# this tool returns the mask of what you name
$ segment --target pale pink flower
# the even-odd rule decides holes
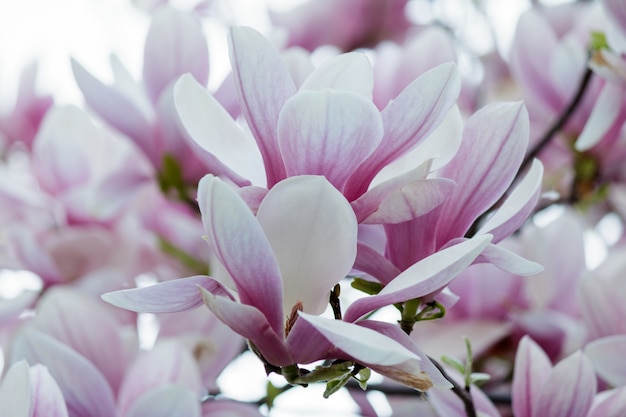
[[[13,364],[5,375],[0,386],[0,412],[3,416],[20,417],[68,417],[68,411],[61,390],[44,365],[38,364],[30,367],[26,361],[22,360]]]
[[[164,157],[169,156],[174,158],[180,166],[185,180],[194,183],[208,171],[190,147],[179,127],[173,105],[171,89],[173,84],[182,74],[189,73],[203,85],[207,84],[209,67],[207,42],[198,19],[190,14],[178,11],[170,7],[162,7],[154,14],[145,44],[142,82],[136,82],[115,56],[111,60],[115,80],[113,86],[107,86],[92,75],[76,61],[72,61],[74,75],[88,105],[108,124],[131,139],[159,172],[163,169]]]
[[[199,202],[209,243],[228,274],[223,279],[199,276],[171,281],[149,287],[104,294],[104,299],[118,306],[144,312],[166,312],[183,311],[205,304],[223,321],[238,333],[247,338],[267,363],[280,367],[323,359],[352,359],[405,384],[423,390],[434,384],[447,386],[447,382],[407,336],[395,325],[368,320],[356,321],[363,315],[379,307],[427,295],[443,286],[477,257],[488,243],[488,236],[473,239],[440,252],[407,270],[379,294],[356,302],[346,309],[343,321],[318,317],[326,308],[329,292],[350,270],[355,257],[357,224],[352,208],[339,192],[321,176],[296,176],[279,182],[265,196],[255,216],[233,190],[214,177],[208,175],[199,184]]]

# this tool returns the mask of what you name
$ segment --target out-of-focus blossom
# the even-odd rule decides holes
[[[28,150],[32,147],[32,143],[39,129],[43,119],[46,113],[53,103],[53,98],[48,95],[42,95],[37,92],[35,87],[37,71],[37,64],[33,63],[24,69],[21,75],[15,103],[10,113],[5,115],[0,115],[0,150],[4,151],[10,144],[21,143],[25,145]]]
[[[144,49],[143,81],[138,84],[114,56],[111,61],[115,79],[113,86],[107,86],[92,75],[76,61],[72,62],[74,75],[88,105],[108,124],[131,139],[150,161],[160,174],[167,176],[172,164],[181,170],[182,179],[193,185],[208,170],[189,145],[179,128],[173,105],[172,85],[182,74],[189,73],[201,84],[206,85],[208,78],[208,46],[199,21],[192,15],[163,6],[154,14]]]
[[[398,41],[403,38],[410,25],[406,17],[405,10],[408,0],[394,0],[382,2],[375,0],[346,0],[339,2],[331,0],[318,0],[305,2],[289,11],[280,13],[270,11],[270,17],[274,24],[287,30],[288,46],[299,46],[312,51],[316,48],[323,45],[334,45],[345,51],[350,51],[364,47],[371,47],[383,40],[389,39]]]
[[[568,416],[587,416],[592,406],[597,387],[596,379],[592,364],[584,354],[579,351],[564,359],[553,367],[549,359],[537,344],[528,337],[524,337],[520,342],[516,356],[512,390],[512,404],[514,415],[518,417],[545,416],[553,417]]]
[[[569,4],[550,8],[529,11],[520,17],[511,53],[511,71],[521,87],[531,116],[531,146],[535,145],[566,110],[580,88],[588,63],[588,55],[593,43],[593,37],[604,32],[607,22],[598,5]],[[546,167],[546,185],[557,190],[562,196],[576,201],[595,198],[602,190],[603,185],[624,179],[621,164],[626,151],[623,145],[622,127],[626,118],[626,105],[622,87],[598,76],[592,76],[581,99],[562,129],[540,155]]]
[[[58,384],[72,415],[136,417],[148,415],[161,416],[181,415],[190,416],[201,416],[200,400],[205,392],[199,367],[191,347],[187,348],[173,338],[159,340],[151,351],[141,352],[137,350],[137,335],[134,326],[122,325],[116,316],[117,312],[99,300],[72,290],[54,288],[44,297],[34,318],[20,329],[11,348],[11,357],[13,362],[25,359],[30,363],[40,363],[46,366]],[[205,354],[219,356],[222,348],[228,350],[228,346],[215,345],[215,352]],[[212,365],[223,366],[225,361],[219,360]],[[217,375],[219,369],[205,374]],[[180,330],[179,335],[187,334],[186,330]]]
[[[626,267],[622,245],[612,248],[604,262],[598,267],[583,276],[579,286],[580,306],[583,320],[588,330],[588,337],[592,340],[607,336],[622,334],[626,334],[626,323],[623,318],[626,317],[626,305],[620,301],[626,297],[626,281],[624,273]]]
[[[20,417],[68,417],[68,411],[61,391],[45,366],[38,364],[30,367],[26,361],[22,360],[13,364],[5,375],[0,386],[0,412],[3,416]]]

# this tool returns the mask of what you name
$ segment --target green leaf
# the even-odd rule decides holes
[[[480,372],[475,372],[470,375],[470,380],[471,384],[473,384],[479,386],[483,385],[490,380],[491,376],[488,374]]]
[[[340,390],[341,388],[345,386],[352,376],[351,375],[347,375],[342,378],[333,380],[328,382],[326,385],[326,389],[323,394],[323,398],[328,398],[333,394]]]
[[[590,48],[595,51],[598,51],[604,49],[610,49],[604,33],[597,31],[592,31],[590,38]]]
[[[361,389],[365,391],[367,387],[367,384],[371,375],[371,370],[368,368],[362,368],[358,373],[358,379],[356,376],[355,378],[358,382]]]
[[[451,356],[445,355],[444,354],[441,358],[442,362],[443,362],[452,367],[456,370],[463,375],[465,374],[465,364],[457,358]]]
[[[352,287],[369,295],[374,295],[379,293],[383,288],[382,284],[376,282],[368,281],[364,279],[355,277],[351,283]]]

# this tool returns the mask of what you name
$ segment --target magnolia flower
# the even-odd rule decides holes
[[[512,390],[512,405],[515,416],[520,417],[547,416],[545,417],[588,416],[596,393],[597,384],[592,364],[584,354],[579,351],[564,359],[553,367],[547,356],[533,340],[526,336],[520,342],[516,356]]]
[[[450,162],[440,169],[439,175],[454,180],[456,184],[443,204],[410,221],[384,225],[383,255],[365,242],[360,244],[355,268],[370,275],[385,285],[394,280],[398,274],[430,255],[463,239],[474,222],[497,202],[511,185],[523,157],[528,138],[528,121],[524,106],[520,103],[503,103],[486,106],[466,121],[459,150]],[[503,204],[485,221],[479,225],[475,235],[493,235],[493,240],[482,253],[480,260],[490,262],[502,269],[516,274],[531,275],[540,271],[541,266],[495,244],[521,227],[534,208],[541,190],[542,167],[540,162],[535,161],[526,175],[509,194]]]
[[[96,299],[67,288],[56,287],[50,290],[40,302],[36,316],[21,329],[12,341],[11,351],[11,361],[17,363],[21,360],[45,365],[58,385],[71,415],[85,417],[113,417],[166,416],[200,416],[202,412],[200,400],[207,390],[203,381],[211,375],[216,376],[222,368],[209,370],[206,366],[225,366],[225,361],[219,356],[232,354],[221,349],[231,349],[234,345],[214,343],[212,352],[199,352],[202,346],[195,343],[184,346],[185,336],[192,334],[184,330],[179,331],[180,340],[173,338],[160,338],[150,351],[138,351],[137,340],[134,325],[127,325],[117,316],[132,314],[112,307]],[[213,356],[217,361],[204,357],[201,370],[197,361],[201,356]],[[219,333],[205,333],[204,338],[219,337]],[[229,409],[223,402],[217,409]],[[209,386],[215,386],[215,381],[210,381]],[[205,324],[201,324],[205,330],[209,330]]]
[[[240,192],[253,208],[265,193],[260,187],[271,188],[285,178],[298,175],[322,175],[351,201],[359,223],[399,222],[408,220],[429,211],[445,199],[453,184],[443,178],[427,179],[428,170],[413,164],[408,171],[370,189],[373,180],[382,169],[418,145],[435,130],[453,106],[460,88],[460,78],[453,63],[445,64],[426,73],[412,83],[380,112],[371,101],[373,85],[372,67],[364,54],[354,53],[340,55],[322,65],[309,75],[298,89],[279,53],[266,39],[253,29],[233,26],[230,33],[230,50],[235,84],[243,114],[253,137],[243,131],[210,94],[190,76],[182,76],[174,88],[176,108],[182,124],[212,174],[227,178],[243,188]],[[420,161],[434,157],[426,153]]]
[[[51,96],[38,94],[35,87],[37,72],[37,64],[33,63],[24,69],[19,80],[19,87],[14,106],[9,114],[4,115],[0,115],[0,148],[16,143],[23,143],[30,149],[33,141],[48,110],[53,105],[53,100]]]
[[[265,196],[255,216],[246,204],[228,185],[210,175],[200,180],[198,197],[208,242],[227,273],[221,278],[199,276],[175,280],[145,288],[119,291],[102,295],[105,300],[117,306],[143,312],[175,312],[197,307],[204,303],[227,325],[249,340],[254,351],[270,366],[288,369],[298,363],[308,363],[321,359],[344,359],[353,360],[412,387],[423,390],[433,385],[449,386],[437,370],[406,335],[397,326],[369,320],[356,320],[379,307],[426,295],[442,286],[473,261],[488,243],[489,237],[473,239],[440,252],[409,270],[376,296],[358,301],[348,308],[344,320],[330,320],[319,316],[326,308],[330,290],[350,271],[356,253],[357,223],[351,207],[342,195],[322,176],[296,176],[279,182]]]
[[[4,377],[0,386],[0,412],[3,416],[20,417],[68,417],[68,411],[61,390],[44,365],[38,364],[30,367],[26,361],[22,360],[12,365]]]
[[[76,81],[82,92],[88,105],[111,126],[131,139],[142,151],[155,168],[161,172],[167,169],[165,157],[173,158],[180,167],[184,180],[195,183],[206,172],[206,168],[189,146],[178,126],[178,122],[174,111],[171,90],[174,81],[182,74],[189,73],[203,85],[207,84],[209,67],[207,42],[198,20],[190,14],[178,11],[170,7],[162,7],[154,14],[145,44],[144,53],[143,83],[136,82],[114,55],[111,60],[115,81],[113,86],[107,86],[92,75],[76,61],[71,61]]]

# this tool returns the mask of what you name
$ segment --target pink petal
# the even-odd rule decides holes
[[[626,351],[626,335],[615,335],[606,337],[590,342],[585,348],[585,353],[591,361],[599,376],[605,380],[609,385],[616,386],[622,386],[626,385],[626,361],[624,355]]]
[[[352,203],[359,223],[370,224],[396,224],[411,220],[429,212],[444,202],[455,186],[454,182],[444,178],[424,179],[403,183],[403,177],[396,178],[378,185],[364,194]]]
[[[462,271],[473,262],[490,241],[491,235],[478,236],[459,244],[442,250],[413,265],[391,281],[379,294],[360,299],[351,304],[344,314],[344,321],[354,321],[368,312],[384,306],[413,299],[427,297],[432,295],[446,286]]]
[[[151,134],[151,122],[148,115],[141,109],[128,97],[112,87],[107,86],[97,79],[76,61],[72,59],[72,68],[75,79],[89,107],[113,127],[134,140],[137,144],[154,163],[156,159],[156,155],[152,149]]]
[[[31,385],[33,388],[34,397],[32,399],[33,409],[29,417],[68,417],[68,412],[63,395],[56,382],[52,377],[45,366],[38,364],[30,368]]]
[[[284,314],[288,314],[297,303],[301,302],[306,313],[321,314],[327,306],[329,293],[334,286],[350,272],[356,256],[357,236],[357,223],[353,210],[347,201],[324,177],[314,176],[300,176],[289,178],[275,185],[268,193],[259,207],[257,218],[263,229],[277,259],[283,281]]]
[[[366,191],[372,179],[383,167],[413,148],[431,133],[444,119],[448,111],[454,104],[459,94],[461,83],[459,75],[454,64],[450,63],[436,67],[418,78],[402,91],[381,113],[383,119],[384,135],[382,142],[376,150],[352,175],[346,188],[345,194],[351,200],[357,198]]]
[[[249,179],[255,184],[262,186],[265,182],[265,175],[262,158],[258,148],[252,137],[244,132],[211,94],[190,75],[186,74],[177,81],[174,88],[174,96],[176,108],[181,123],[191,140],[192,145],[207,164],[208,171],[216,175],[223,171],[230,178],[239,185],[247,185]]]
[[[263,313],[276,333],[282,333],[284,317],[283,310],[283,285],[280,269],[271,246],[261,226],[243,200],[227,185],[212,175],[208,175],[201,179],[198,188],[198,201],[209,243],[214,249],[216,255],[221,263],[227,270],[236,284],[241,302],[255,307]]]
[[[141,405],[143,395],[171,384],[178,386],[191,393],[198,398],[203,390],[199,370],[196,362],[190,351],[183,347],[178,341],[168,340],[156,344],[152,350],[143,352],[138,356],[136,361],[128,369],[124,380],[119,390],[118,397],[118,406],[122,415],[130,414],[138,401]],[[183,400],[187,399],[184,394]],[[175,393],[180,394],[180,390]]]
[[[35,139],[33,147],[34,168],[40,183],[44,189],[54,194],[59,193],[67,189],[87,182],[90,178],[92,173],[85,146],[85,137],[91,138],[99,134],[96,128],[83,111],[76,107],[55,107],[49,111]]]
[[[557,45],[558,39],[546,19],[536,10],[532,10],[523,14],[518,21],[515,37],[511,49],[511,71],[515,77],[525,89],[529,95],[541,103],[545,103],[549,110],[556,112],[564,106],[564,98],[561,97],[553,84],[547,67],[552,60],[552,55]]]
[[[286,366],[295,363],[290,354],[285,347],[284,340],[284,329],[281,328],[279,334],[274,330],[266,317],[263,313],[253,306],[242,304],[220,296],[216,296],[205,290],[201,289],[205,303],[210,310],[224,323],[237,333],[250,340],[269,363],[278,366]]]
[[[199,417],[201,414],[199,396],[185,387],[178,385],[167,385],[165,386],[156,388],[144,394],[135,401],[124,415],[124,417],[143,417],[147,416],[154,417],[168,417],[172,416]]]
[[[143,76],[146,87],[153,102],[157,102],[164,89],[185,73],[189,73],[201,83],[206,84],[208,80],[208,46],[199,21],[192,14],[179,11],[169,7],[159,9],[153,16],[151,25],[147,35],[144,52],[144,61]]]
[[[113,308],[92,297],[69,288],[55,287],[46,292],[38,305],[38,313],[31,323],[32,327],[56,339],[87,359],[102,372],[115,392],[116,391],[126,370],[130,355],[126,347],[125,340],[120,329],[121,323],[115,318]],[[94,331],[94,323],[98,323],[98,331]],[[107,346],[106,350],[101,348]]]
[[[185,278],[175,279],[146,287],[115,291],[103,294],[101,298],[107,302],[121,308],[142,313],[169,313],[185,311],[201,306],[203,302],[199,287],[228,296],[229,292],[213,279],[205,276],[196,276]]]
[[[528,115],[522,102],[492,104],[484,107],[466,121],[461,146],[455,158],[444,167],[440,175],[456,181],[458,186],[442,208],[443,212],[439,226],[438,235],[441,243],[464,235],[476,218],[491,207],[509,187],[522,161],[528,143],[529,131]]]
[[[352,52],[339,55],[328,60],[313,71],[301,86],[299,90],[321,90],[329,88],[335,90],[348,91],[359,95],[368,100],[371,100],[374,82],[373,77],[372,65],[365,54],[361,52]]]
[[[260,34],[253,29],[244,27],[232,27],[229,35],[231,61],[235,83],[243,114],[257,142],[265,163],[268,187],[272,186],[277,182],[285,177],[285,171],[278,145],[277,136],[277,129],[279,114],[287,99],[296,93],[296,88],[277,50]]]
[[[424,391],[433,386],[430,377],[423,372],[420,367],[421,358],[396,341],[373,330],[339,320],[332,320],[301,313],[299,318],[307,321],[340,351],[345,353],[355,360],[379,372],[383,372],[387,376],[397,381],[416,389]]]
[[[371,153],[379,145],[383,135],[383,130],[379,112],[371,102],[351,93],[326,89],[322,91],[303,91],[290,98],[285,104],[278,121],[278,140],[288,176],[307,174],[324,175],[337,189],[342,190],[345,183],[352,173]]]
[[[383,284],[387,284],[394,278],[402,272],[387,258],[369,246],[366,245],[359,242],[357,246],[357,256],[355,261],[354,268],[358,270],[366,273],[372,276]]]
[[[575,143],[575,147],[577,151],[583,152],[590,149],[599,142],[610,129],[616,121],[621,111],[623,98],[626,93],[626,86],[614,83],[606,82],[597,98],[592,111],[583,129]]]
[[[486,247],[477,259],[477,263],[484,262],[490,263],[504,271],[516,275],[528,276],[536,274],[544,270],[543,266],[537,262],[531,261],[523,257],[512,251],[507,249],[500,245],[489,244]],[[455,242],[458,240],[454,240],[451,242]]]
[[[333,344],[318,332],[314,325],[308,321],[303,319],[298,315],[287,337],[286,343],[289,351],[292,355],[296,363],[305,364],[320,360],[328,357],[329,353],[333,348]]]
[[[83,357],[65,345],[47,335],[32,329],[25,329],[14,341],[12,355],[13,361],[24,359],[30,363],[40,363],[48,368],[50,374],[57,383],[63,394],[70,416],[110,417],[116,415],[114,393],[104,377],[97,368]]]
[[[597,383],[593,367],[588,358],[579,351],[559,362],[554,368],[543,386],[543,390],[536,396],[536,403],[535,415],[547,415],[554,417],[586,416],[591,407],[596,390]]]
[[[621,387],[617,389],[605,391],[597,395],[594,401],[592,408],[587,417],[621,417],[626,415],[626,387]]]
[[[536,405],[537,399],[544,389],[552,368],[551,362],[543,350],[529,337],[525,336],[521,340],[518,346],[515,361],[515,366],[512,389],[512,408],[515,415],[521,417],[530,417],[535,416],[539,409]]]
[[[28,363],[24,360],[20,360],[12,365],[4,376],[0,389],[0,412],[3,416],[26,417],[32,417],[31,409],[33,406],[34,399],[32,395],[33,388],[29,373],[29,368]],[[63,399],[61,394],[61,400]]]
[[[493,242],[497,243],[520,228],[532,213],[538,200],[541,189],[543,174],[543,166],[539,160],[535,158],[529,171],[502,204],[480,229],[477,233],[481,234],[488,233],[494,236]]]

